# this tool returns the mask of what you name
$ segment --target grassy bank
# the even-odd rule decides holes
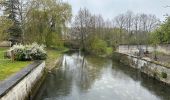
[[[55,67],[56,66],[56,62],[58,58],[62,56],[64,52],[69,51],[67,50],[69,49],[65,48],[61,50],[59,50],[48,48],[47,50],[47,54],[48,56],[46,62],[46,66],[47,70],[49,70]]]
[[[113,51],[113,48],[111,47],[107,47],[106,52],[107,55],[112,55]]]
[[[0,81],[4,80],[5,79],[15,73],[19,71],[23,68],[31,63],[32,62],[28,62],[16,61],[13,62],[9,59],[4,59],[4,52],[9,48],[0,48]]]

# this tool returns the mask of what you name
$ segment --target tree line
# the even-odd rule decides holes
[[[75,44],[82,48],[84,50],[97,52],[95,51],[101,52],[105,51],[107,47],[109,47],[116,48],[118,45],[123,44],[149,44],[152,42],[151,39],[151,34],[154,30],[158,28],[161,23],[159,19],[155,15],[151,14],[135,14],[131,11],[126,11],[128,12],[119,15],[110,20],[106,20],[101,16],[103,15],[99,15],[91,14],[89,10],[85,8],[83,9],[81,8],[78,13],[75,17],[69,32],[68,33],[67,37],[71,40],[76,40]],[[95,49],[99,48],[98,49],[98,50]]]
[[[82,49],[84,51],[100,54],[106,52],[108,47],[115,49],[119,44],[138,45],[143,44],[147,45],[151,44],[170,43],[169,27],[170,25],[170,19],[168,16],[163,23],[153,14],[148,14],[140,13],[136,14],[131,11],[128,11],[124,13],[120,14],[115,17],[111,19],[105,19],[99,14],[94,14],[90,12],[87,8],[80,8],[76,16],[74,16],[71,23],[72,15],[72,9],[71,5],[61,0],[0,0],[0,9],[2,13],[0,17],[0,40],[8,40],[14,43],[21,43],[25,44],[35,42],[42,44],[44,44],[48,47],[61,47],[64,45],[73,48],[73,47]]]
[[[1,6],[1,10],[3,13],[0,17],[0,22],[1,20],[0,26],[4,26],[0,29],[1,40],[9,40],[13,42],[14,43],[26,43],[37,42],[43,44],[44,44],[49,47],[51,46],[55,46],[56,44],[60,44],[58,40],[60,39],[65,29],[67,24],[71,19],[72,14],[71,7],[68,3],[63,2],[60,0],[3,0],[0,2]]]

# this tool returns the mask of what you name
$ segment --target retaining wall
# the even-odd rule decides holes
[[[144,49],[142,50],[146,51],[146,49],[150,52],[154,52],[155,51],[155,47],[151,46],[141,45],[119,45],[117,52],[127,54],[136,54],[134,53],[139,52],[139,48]],[[156,51],[164,53],[169,55],[170,53],[170,45],[168,44],[166,45],[159,45],[156,47]]]
[[[125,54],[120,54],[118,55],[122,57],[119,57],[119,61],[122,63],[127,64],[125,65],[129,65],[134,68],[137,69],[146,74],[150,77],[154,78],[166,84],[170,85],[170,68],[166,66],[156,63],[158,62],[151,61],[147,59],[144,59],[129,55]]]
[[[0,84],[0,100],[30,100],[31,98],[32,93],[34,90],[36,86],[35,85],[39,82],[41,81],[39,81],[43,76],[45,72],[45,62],[43,61],[37,61],[33,63],[28,66],[21,71],[17,73],[17,74],[13,76],[1,83]]]

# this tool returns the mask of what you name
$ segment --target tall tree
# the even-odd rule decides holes
[[[0,16],[0,41],[6,40],[8,38],[9,34],[8,35],[7,31],[9,28],[10,27],[13,25],[13,22],[5,17],[4,16]]]
[[[8,32],[10,35],[11,40],[17,42],[15,40],[17,39],[18,41],[20,37],[21,39],[21,29],[20,24],[18,18],[19,13],[18,15],[19,8],[18,10],[19,0],[4,0],[3,3],[4,9],[5,7],[4,11],[4,15],[8,17],[7,18],[11,20],[12,22],[13,20],[13,24],[8,30]]]
[[[31,0],[30,5],[28,8],[28,10],[26,22],[26,30],[25,34],[28,38],[27,37],[27,42],[33,42],[35,41],[39,43],[43,43],[47,45],[49,48],[49,46],[53,46],[60,42],[61,41],[61,37],[64,32],[65,29],[68,21],[70,21],[71,17],[71,7],[68,3],[62,2],[58,0]],[[60,45],[59,43],[58,45]],[[33,36],[35,37],[32,37]]]
[[[84,51],[86,48],[86,41],[88,36],[90,32],[89,33],[89,28],[91,28],[90,24],[91,22],[91,14],[88,9],[84,8],[85,9],[80,9],[77,16],[76,15],[75,20],[73,24],[74,26],[72,27],[74,27],[76,32],[74,33],[79,34],[77,36],[81,38],[79,38],[81,45],[82,43],[82,47],[81,47]]]

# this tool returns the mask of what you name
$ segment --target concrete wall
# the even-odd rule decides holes
[[[123,54],[121,54],[122,58],[121,56],[120,61],[123,63],[127,62],[126,63],[126,65],[128,61],[128,65],[129,65],[134,68],[137,69],[151,77],[152,77],[160,81],[169,85],[170,85],[170,68],[167,67],[160,64],[158,64],[155,62],[150,61],[150,60],[138,58],[134,56]],[[167,78],[163,78],[162,73],[166,73],[167,74]],[[126,62],[125,60],[126,57]],[[123,58],[125,59],[122,59]]]
[[[45,62],[38,62],[37,64],[37,62],[33,64],[28,66],[28,67],[24,69],[20,72],[18,73],[14,76],[4,82],[0,84],[0,100],[28,100],[30,97],[30,95],[35,84],[41,79],[44,74]]]
[[[139,52],[139,48],[144,49],[142,50],[146,51],[146,48],[149,52],[153,52],[155,50],[153,46],[139,45],[128,45],[130,46],[126,45],[120,45],[118,48],[117,52],[127,54],[131,54],[132,55],[138,52]],[[169,55],[170,53],[170,45],[161,45],[157,46],[156,50],[159,52],[161,52]]]

